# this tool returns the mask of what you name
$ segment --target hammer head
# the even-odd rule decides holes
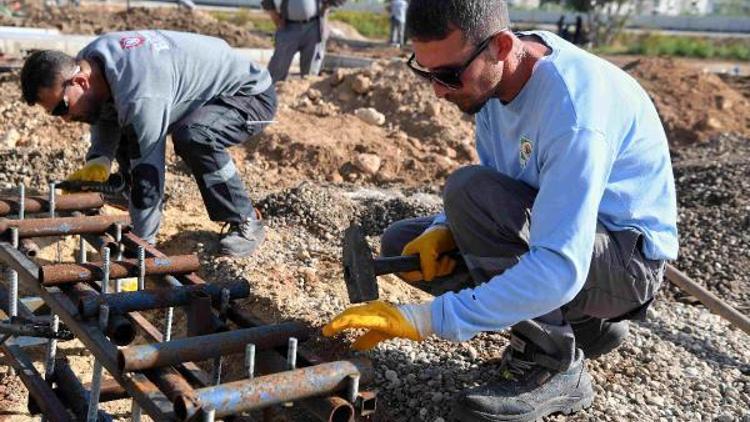
[[[378,298],[378,290],[372,253],[367,243],[360,227],[354,223],[352,225],[344,231],[343,250],[344,277],[349,297],[351,303],[359,303],[374,300]]]

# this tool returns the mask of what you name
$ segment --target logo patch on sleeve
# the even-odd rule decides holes
[[[122,49],[127,50],[139,47],[144,44],[145,40],[144,36],[138,35],[133,36],[125,36],[121,38],[119,42]]]
[[[525,136],[521,136],[519,143],[519,161],[522,168],[525,168],[533,152],[533,141]]]

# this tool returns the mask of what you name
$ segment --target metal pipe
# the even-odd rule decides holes
[[[134,340],[137,333],[133,323],[124,316],[120,314],[112,314],[109,319],[105,332],[112,342],[119,346],[124,346],[131,343]],[[75,283],[77,284],[61,286],[63,290],[73,303],[79,303],[83,297],[98,297],[99,293],[91,287],[83,283]]]
[[[668,264],[665,273],[667,279],[696,298],[709,309],[716,313],[747,334],[750,334],[750,317],[741,313],[712,293],[694,281],[671,265]]]
[[[74,263],[44,265],[40,267],[40,282],[47,287],[67,283],[100,280],[103,275],[103,262],[90,262],[85,264],[72,264]],[[145,260],[146,275],[186,274],[200,269],[200,263],[198,257],[194,255],[181,255],[167,258],[149,258]],[[110,278],[113,279],[139,276],[139,263],[137,259],[127,259],[120,261],[111,261],[110,266]]]
[[[350,360],[333,362],[254,378],[253,380],[242,380],[196,390],[197,400],[204,406],[209,406],[214,408],[218,417],[249,411],[287,402],[300,400],[318,395],[323,395],[346,389],[349,375],[359,374],[364,382],[369,382],[373,375],[372,363],[364,358],[355,358]],[[174,403],[175,414],[179,420],[188,420],[198,411],[193,402],[179,398]]]
[[[49,185],[49,218],[55,218],[57,205],[56,204],[56,183],[52,181]]]
[[[174,316],[174,307],[169,307],[166,312],[164,333],[163,337],[164,341],[170,341],[172,336],[172,328]]]
[[[94,365],[92,377],[90,397],[87,414],[86,422],[95,422],[98,417],[98,408],[103,368],[102,362],[98,359],[96,359]],[[99,327],[103,332],[108,324],[109,311],[106,305],[102,305],[99,315]],[[105,254],[105,262],[107,262],[109,257],[108,254]]]
[[[214,357],[243,352],[246,344],[253,343],[260,349],[267,349],[276,347],[286,344],[289,337],[299,337],[306,338],[308,334],[308,329],[299,323],[283,323],[273,325],[237,330],[214,334],[179,339],[161,343],[125,347],[118,351],[118,366],[121,371],[136,371],[173,365],[182,362],[193,362],[206,360]]]
[[[336,396],[332,396],[327,398],[318,398],[305,400],[305,409],[314,414],[319,420],[327,422],[353,422],[355,414],[354,408],[348,401]]]
[[[90,393],[83,387],[75,373],[70,368],[68,360],[64,357],[60,357],[55,360],[55,372],[52,379],[60,387],[56,391],[62,397],[79,420],[85,418],[87,415],[90,399]],[[114,419],[102,410],[98,410],[97,422],[109,422]]]
[[[17,207],[17,213],[19,221],[25,219],[25,209],[26,199],[25,190],[25,186],[22,182],[18,187],[19,191],[19,195]],[[6,214],[2,214],[0,211],[0,215],[8,215]]]
[[[245,354],[245,366],[247,373],[248,379],[253,379],[255,371],[255,345],[251,343],[246,345]]]
[[[56,370],[56,366],[57,338],[49,338],[47,346],[47,353],[45,365],[45,379],[50,380],[53,376]],[[52,333],[58,333],[59,329],[59,317],[53,313],[50,327]]]
[[[144,290],[145,288],[146,265],[145,262],[145,251],[143,247],[139,247],[137,251],[137,290]],[[199,266],[198,258],[193,256],[197,264],[197,268]]]
[[[39,246],[34,242],[30,239],[26,238],[21,240],[19,248],[27,257],[31,258],[35,258],[38,254],[39,250]]]
[[[30,219],[22,220],[10,220],[6,219],[0,220],[0,236],[8,237],[10,227],[18,227],[20,238],[45,237],[79,234],[100,234],[104,232],[115,223],[130,224],[130,217],[126,215],[104,216],[70,217]]]
[[[23,219],[26,213],[32,214],[36,213],[49,212],[49,198],[42,196],[33,196],[23,197],[21,194],[23,185],[19,185],[19,198],[6,198],[0,199],[0,218],[17,212],[19,219]],[[70,211],[100,208],[105,204],[102,195],[95,193],[76,193],[74,194],[62,195],[56,198],[56,211]]]

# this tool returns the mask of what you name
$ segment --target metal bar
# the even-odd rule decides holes
[[[84,264],[76,264],[70,263],[45,265],[40,268],[40,281],[46,286],[50,286],[67,283],[100,280],[103,274],[102,262],[91,262]],[[145,260],[146,275],[184,274],[200,270],[200,263],[198,257],[194,255],[181,255],[167,258],[149,258]],[[130,277],[137,277],[139,273],[139,264],[137,259],[127,259],[120,261],[111,261],[110,279]]]
[[[49,197],[39,196],[26,196],[22,202],[20,194],[18,198],[4,198],[0,199],[0,218],[13,213],[19,213],[19,219],[23,219],[25,213],[35,213],[50,212]],[[73,193],[75,194],[61,195],[56,198],[55,207],[57,211],[67,211],[84,210],[100,208],[105,204],[102,195],[97,193]],[[20,213],[21,207],[23,201],[23,214]],[[19,195],[21,191],[21,186],[19,186]]]
[[[332,396],[327,398],[323,398],[309,399],[305,400],[305,409],[309,411],[321,421],[330,422],[353,422],[355,414],[354,408],[350,403],[338,396]]]
[[[46,218],[19,220],[0,220],[0,236],[9,236],[9,228],[18,226],[20,238],[45,237],[80,234],[99,234],[104,232],[111,226],[116,223],[129,224],[131,218],[127,215],[117,215],[113,216],[64,217],[54,218]]]
[[[162,343],[124,347],[118,351],[118,364],[121,371],[135,371],[172,365],[176,363],[192,361],[193,362],[206,360],[214,357],[243,352],[246,345],[253,342],[258,349],[267,349],[276,347],[286,344],[289,337],[299,337],[306,338],[308,334],[308,329],[300,324],[296,323],[284,323],[244,329],[195,337],[183,338]]]
[[[98,418],[98,409],[103,369],[102,363],[97,358],[94,363],[94,367],[92,377],[90,397],[86,420],[89,422],[95,422]],[[106,305],[102,305],[99,316],[99,326],[102,331],[104,331],[108,325],[109,311]],[[105,262],[108,261],[108,255],[105,255]]]
[[[15,345],[2,344],[0,347],[6,357],[5,361],[14,369],[29,392],[34,401],[50,422],[71,422],[73,421],[65,407],[60,400],[54,393],[50,385],[45,382],[39,373],[34,367],[32,362],[20,347]]]
[[[115,314],[110,317],[105,332],[112,342],[119,346],[123,346],[131,343],[134,339],[137,333],[133,324],[132,319],[126,317],[120,314]],[[90,297],[100,297],[99,293],[91,287],[83,283],[77,283],[72,285],[61,286],[62,289],[73,303],[79,303],[83,298]]]
[[[17,207],[17,215],[19,220],[23,220],[25,217],[26,198],[25,189],[25,184],[21,183],[18,188],[19,188],[19,194]],[[8,215],[6,214],[0,214],[1,215]]]
[[[665,276],[674,284],[698,299],[704,305],[709,309],[722,317],[746,333],[750,335],[750,318],[741,313],[712,293],[694,281],[671,265],[667,264]]]
[[[230,282],[208,284],[197,286],[186,286],[152,289],[133,292],[127,292],[111,294],[104,296],[92,296],[82,297],[78,303],[79,314],[87,318],[95,316],[99,305],[107,304],[113,313],[123,313],[172,307],[177,306],[187,306],[190,302],[190,295],[195,292],[200,292],[205,294],[215,301],[219,302],[222,289],[228,289],[231,298],[240,298],[249,296],[249,285],[243,281]]]
[[[77,309],[66,295],[52,291],[48,291],[37,282],[38,266],[18,251],[12,248],[6,243],[0,242],[0,261],[18,271],[20,280],[35,294],[41,297],[54,313],[58,314],[63,322],[76,336],[102,363],[118,382],[122,384],[132,397],[135,397],[146,413],[156,420],[169,420],[173,417],[172,409],[164,395],[151,380],[140,374],[122,374],[118,369],[116,359],[116,347],[106,339],[104,335],[98,328],[95,322],[82,321],[77,318]],[[156,373],[157,378],[162,374]]]
[[[373,368],[369,360],[362,358],[355,358],[350,360],[333,362],[254,378],[253,380],[243,380],[196,390],[198,402],[205,406],[214,408],[218,417],[254,410],[286,402],[291,402],[319,395],[331,394],[346,388],[349,376],[359,374],[363,382],[369,382],[373,375]],[[174,403],[175,415],[182,420],[188,420],[199,410],[190,402],[178,398]]]
[[[61,357],[55,360],[55,371],[53,379],[59,387],[57,391],[69,405],[72,412],[80,419],[84,419],[87,415],[88,408],[90,400],[90,394],[83,386],[76,375],[70,367],[67,358]],[[108,422],[113,420],[112,416],[99,409],[96,421],[101,422]]]
[[[187,318],[187,337],[201,336],[213,333],[216,327],[213,319],[214,315],[211,310],[211,297],[200,290],[189,292],[189,302],[186,310]]]

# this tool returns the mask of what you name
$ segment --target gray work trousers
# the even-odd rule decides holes
[[[319,75],[325,53],[325,40],[322,36],[319,19],[314,19],[309,22],[303,23],[298,23],[287,21],[284,26],[275,32],[275,41],[274,52],[269,64],[268,69],[275,83],[286,79],[294,56],[298,51],[300,55],[300,67],[301,75]]]
[[[531,209],[536,196],[536,189],[485,166],[470,166],[459,169],[449,176],[444,191],[444,207],[450,229],[465,263],[452,275],[428,282],[415,283],[416,286],[436,296],[447,292],[480,285],[519,262],[521,256],[528,251]],[[590,269],[583,288],[573,300],[559,309],[538,318],[533,322],[522,322],[513,327],[528,337],[552,337],[561,353],[560,360],[573,362],[575,350],[575,344],[569,323],[592,317],[608,320],[641,319],[662,282],[666,262],[646,259],[642,251],[642,235],[634,230],[611,232],[598,223]],[[400,255],[404,246],[431,225],[434,215],[398,221],[387,228],[381,239],[381,255],[386,256]],[[539,335],[529,332],[540,329],[545,331]]]
[[[238,223],[256,216],[244,185],[227,148],[247,141],[262,131],[268,124],[253,124],[253,122],[273,120],[277,104],[274,85],[258,95],[247,95],[240,92],[233,96],[218,97],[208,102],[174,124],[170,131],[176,154],[188,165],[197,183],[210,219],[214,221]],[[164,189],[163,185],[165,168],[163,155],[156,157],[158,162],[140,164],[131,170],[128,161],[137,151],[131,151],[134,147],[125,139],[118,151],[118,160],[123,173],[131,175],[130,202],[129,210],[135,233],[153,244],[160,225]]]

